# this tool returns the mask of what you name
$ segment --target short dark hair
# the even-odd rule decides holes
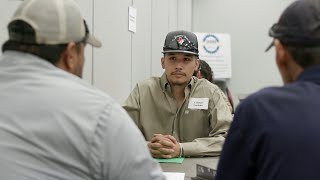
[[[199,60],[199,67],[197,72],[199,72],[200,70],[200,72],[203,77],[204,78],[211,82],[212,83],[214,83],[213,74],[213,72],[211,68],[207,62],[203,60]]]
[[[21,20],[17,20],[11,22],[8,27],[10,37],[12,36],[16,37],[13,39],[19,39],[17,40],[9,40],[3,44],[2,48],[2,52],[9,50],[21,51],[22,52],[33,54],[40,57],[41,58],[46,60],[54,65],[55,65],[66,48],[67,44],[50,45],[42,44],[37,44],[36,42],[34,29],[27,23]],[[77,50],[80,51],[80,43],[82,42],[76,43],[77,45]]]
[[[311,66],[318,65],[320,64],[320,47],[299,47],[287,46],[286,48],[296,63],[305,69]]]

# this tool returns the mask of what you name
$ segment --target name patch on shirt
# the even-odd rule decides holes
[[[203,109],[207,110],[208,108],[208,106],[209,98],[190,98],[188,106],[189,109]]]

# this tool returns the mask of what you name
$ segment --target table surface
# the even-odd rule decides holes
[[[218,163],[219,157],[202,157],[200,158],[185,158],[182,164],[170,163],[160,163],[160,167],[161,166],[163,171],[166,172],[184,172],[185,174],[185,180],[190,180],[191,178],[196,176],[196,164],[198,164],[214,169],[216,169]]]

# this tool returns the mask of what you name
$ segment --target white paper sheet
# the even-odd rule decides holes
[[[137,9],[133,7],[129,7],[129,11],[128,15],[129,15],[128,19],[129,27],[129,31],[136,32],[137,30]]]
[[[167,180],[184,180],[185,177],[185,173],[175,172],[164,172],[164,176],[165,175]]]

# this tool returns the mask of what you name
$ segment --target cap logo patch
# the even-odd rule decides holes
[[[185,41],[190,42],[188,38],[184,35],[179,35],[174,37],[177,42],[181,45],[185,42]]]
[[[184,39],[180,36],[179,35],[177,39],[176,37],[178,43],[181,45],[184,41]]]

